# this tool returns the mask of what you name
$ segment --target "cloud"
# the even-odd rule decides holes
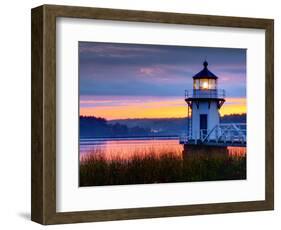
[[[164,72],[163,69],[162,69],[158,67],[141,67],[139,71],[140,74],[143,75],[147,76],[151,76],[163,73]]]
[[[241,97],[246,95],[246,50],[242,49],[216,48],[152,45],[125,44],[119,43],[83,42],[79,42],[79,73],[80,95],[122,95],[133,96],[137,95],[144,96],[181,96],[185,89],[192,89],[192,77],[203,68],[202,63],[206,56],[209,63],[209,69],[219,77],[219,86],[227,90],[227,96],[239,96]]]

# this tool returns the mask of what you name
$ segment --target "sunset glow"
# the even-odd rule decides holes
[[[183,98],[183,97],[166,98],[152,97],[119,97],[106,97],[102,99],[101,97],[92,98],[91,100],[87,99],[80,101],[80,115],[85,116],[89,116],[102,117],[108,120],[122,119],[143,118],[181,118],[187,116],[187,105]],[[226,101],[220,112],[221,115],[234,114],[240,114],[246,112],[246,102],[245,98],[226,98]]]

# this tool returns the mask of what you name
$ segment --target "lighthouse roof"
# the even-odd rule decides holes
[[[217,79],[218,77],[210,71],[209,70],[207,67],[208,66],[208,62],[206,61],[205,60],[203,64],[204,68],[202,70],[195,75],[194,74],[193,79],[199,79],[204,78],[213,79]]]

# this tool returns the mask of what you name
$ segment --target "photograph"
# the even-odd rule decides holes
[[[78,41],[79,91],[79,148],[79,187],[148,184],[199,182],[235,180],[247,180],[246,158],[247,154],[247,49],[227,47],[203,47],[174,45],[117,43],[85,41]]]
[[[169,11],[156,10],[148,11],[144,8],[101,7],[45,4],[31,9],[27,22],[31,22],[31,112],[31,172],[31,205],[30,220],[45,225],[127,220],[173,217],[275,210],[274,188],[274,74],[274,34],[276,21],[274,17],[246,14],[230,13],[217,5],[221,12],[195,12],[190,5]],[[8,100],[8,104],[17,109],[17,104]],[[13,88],[7,87],[10,96]]]

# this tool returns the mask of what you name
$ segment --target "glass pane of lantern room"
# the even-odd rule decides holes
[[[199,90],[199,79],[195,79],[197,80],[194,80],[194,83],[193,88],[197,90],[198,88]]]
[[[216,80],[214,79],[209,79],[209,89],[215,90],[216,88]]]
[[[208,79],[200,79],[200,87],[199,85],[200,89],[202,89],[204,90],[209,89],[209,84]]]

